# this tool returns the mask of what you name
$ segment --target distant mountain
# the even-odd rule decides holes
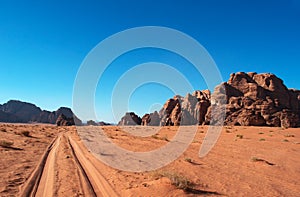
[[[11,100],[6,103],[2,105],[0,105],[0,122],[21,123],[28,123],[32,122],[41,123],[46,123],[55,124],[58,117],[62,114],[68,118],[74,118],[75,123],[77,124],[81,124],[81,120],[80,120],[75,116],[70,108],[62,107],[61,107],[57,110],[52,112],[44,110],[31,103],[24,102],[16,100]]]
[[[225,115],[224,125],[260,126],[291,127],[300,127],[300,90],[289,89],[285,86],[282,80],[273,74],[267,73],[259,74],[252,72],[248,73],[240,72],[231,74],[230,79],[216,87],[212,95],[208,90],[200,91],[196,91],[192,94],[188,94],[184,97],[177,95],[167,101],[159,112],[146,114],[141,118],[132,112],[126,113],[119,123],[119,125],[150,125],[154,126],[175,125],[218,124],[222,121],[222,111]],[[215,109],[214,117],[211,116],[212,108]]]

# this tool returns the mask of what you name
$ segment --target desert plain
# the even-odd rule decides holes
[[[67,127],[60,127],[44,124],[9,124],[1,123],[0,128],[0,196],[24,196],[28,195],[39,196],[200,196],[300,196],[300,139],[299,128],[260,127],[230,126],[224,126],[217,142],[210,152],[204,158],[199,158],[198,153],[204,138],[207,132],[208,126],[198,126],[196,135],[186,151],[176,160],[159,169],[143,172],[128,172],[112,168],[99,160],[85,145],[85,133],[80,133],[80,138],[75,126]],[[174,126],[161,127],[158,133],[145,137],[134,136],[117,126],[86,126],[91,128],[102,129],[109,139],[117,145],[125,149],[138,152],[150,151],[166,145],[176,134],[178,127]],[[158,127],[144,126],[127,126],[126,129],[150,131]],[[93,140],[91,133],[86,133],[88,140]],[[184,127],[189,130],[189,125]]]

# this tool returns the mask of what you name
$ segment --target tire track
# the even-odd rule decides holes
[[[58,194],[54,192],[59,188],[62,181],[65,185],[72,179],[74,184],[78,185],[84,196],[89,196],[93,197],[100,196],[111,197],[118,196],[117,194],[108,182],[94,165],[85,155],[83,151],[77,143],[77,142],[72,139],[68,133],[62,133],[54,139],[45,152],[41,160],[29,178],[21,189],[19,196],[24,197],[36,197],[34,196],[43,197],[55,196]],[[68,170],[61,161],[63,153],[62,152],[63,150],[67,151],[68,149],[72,157],[68,158],[67,162],[71,162],[75,169],[69,169],[77,173],[68,173],[73,175],[70,177],[62,177],[65,179],[69,179],[69,180],[60,180],[60,182],[57,181],[57,177],[55,175],[60,173],[61,167],[63,167],[63,170]],[[61,155],[58,161],[57,155]],[[76,178],[77,182],[75,180]]]
[[[86,158],[83,152],[75,141],[69,136],[69,142],[75,155],[78,162],[81,167],[89,180],[89,182],[91,185],[97,197],[98,196],[109,197],[113,197],[118,196],[116,192],[115,191],[104,177],[98,170],[91,161]]]

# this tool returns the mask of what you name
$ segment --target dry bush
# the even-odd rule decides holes
[[[158,172],[153,176],[156,178],[166,177],[167,178],[171,181],[171,184],[175,186],[177,189],[181,189],[186,190],[193,188],[193,186],[194,184],[186,177],[175,172],[168,172],[164,171],[162,172]]]
[[[185,158],[184,160],[187,162],[192,163],[192,159],[190,158]]]
[[[4,140],[0,140],[0,146],[3,147],[7,148],[11,147],[14,143],[15,142]]]
[[[291,134],[287,134],[283,136],[287,137],[295,137],[295,135]]]
[[[236,137],[242,139],[243,139],[243,135],[239,134],[237,134]]]

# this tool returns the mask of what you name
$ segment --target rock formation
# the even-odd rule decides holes
[[[128,112],[128,114],[127,112],[123,118],[122,116],[122,118],[118,124],[119,125],[141,125],[142,119],[133,112]]]
[[[159,115],[157,111],[153,112],[155,113],[145,114],[142,118],[141,126],[142,125],[147,126],[158,126],[160,123],[160,119]]]
[[[74,122],[75,120],[76,125],[81,125],[81,120],[80,120],[75,116],[70,108],[62,107],[57,110],[52,112],[44,110],[41,110],[40,108],[33,104],[25,102],[15,100],[11,100],[6,103],[2,105],[0,105],[0,122],[9,122],[30,123],[30,122],[45,123],[56,124],[57,118],[62,114],[68,118],[74,117]]]
[[[229,80],[216,87],[212,96],[209,90],[200,91],[196,91],[192,94],[188,94],[184,97],[178,95],[173,98],[168,100],[160,111],[144,115],[141,121],[142,125],[162,126],[175,125],[216,124],[252,126],[300,127],[300,90],[289,89],[284,85],[283,81],[273,74],[267,73],[263,74],[239,72],[231,75]],[[126,120],[132,116],[126,114],[120,122],[126,126]],[[139,121],[134,121],[137,125]],[[127,123],[133,123],[129,121]]]
[[[105,122],[103,121],[101,121],[97,124],[100,126],[108,126],[113,124]]]
[[[215,91],[216,95],[222,95],[226,94],[226,114],[225,125],[231,125],[256,126],[296,127],[300,127],[300,98],[299,100],[300,91],[294,90],[290,90],[284,85],[282,80],[277,77],[273,74],[261,74],[240,72],[235,74],[231,74],[230,79],[226,82],[222,84],[225,88],[225,92],[220,91],[217,87]],[[205,123],[209,123],[209,118],[207,118]]]
[[[97,124],[96,122],[92,120],[88,120],[86,124],[89,125],[94,126],[98,126],[98,122]]]
[[[59,126],[70,126],[75,125],[74,118],[72,117],[69,118],[64,115],[65,114],[60,114],[56,121],[56,125]]]

